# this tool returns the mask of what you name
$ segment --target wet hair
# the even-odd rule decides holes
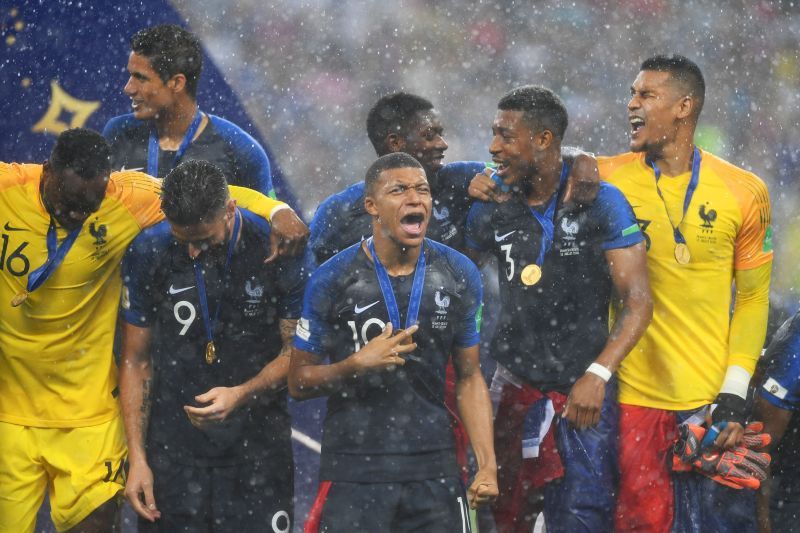
[[[393,169],[412,168],[418,168],[424,172],[422,165],[412,156],[403,152],[395,152],[380,157],[374,161],[367,171],[365,177],[365,188],[367,196],[372,194],[375,186],[379,180],[382,172]]]
[[[195,98],[198,83],[202,68],[203,56],[199,40],[191,33],[177,25],[165,24],[143,29],[132,36],[130,43],[133,52],[148,59],[152,67],[164,83],[177,74],[183,74],[186,78],[186,89],[188,94]]]
[[[553,91],[540,86],[526,85],[514,89],[504,95],[498,103],[498,109],[505,111],[521,111],[526,121],[533,131],[550,130],[558,140],[563,139],[568,123],[568,116],[566,108],[562,101]]]
[[[649,71],[668,72],[675,81],[681,84],[687,95],[693,97],[697,104],[694,113],[695,119],[698,118],[704,104],[705,92],[705,83],[703,75],[697,64],[684,56],[676,54],[671,56],[663,55],[659,55],[653,56],[647,59],[641,64],[640,71]]]
[[[397,92],[381,97],[369,111],[366,124],[368,136],[377,154],[381,156],[387,154],[386,139],[391,133],[397,133],[405,136],[413,122],[417,118],[416,113],[433,110],[434,105],[428,100],[419,96],[404,92]]]
[[[58,137],[49,158],[49,164],[54,174],[60,174],[69,168],[84,180],[91,180],[101,176],[107,177],[111,170],[111,150],[106,140],[98,133],[90,129],[77,128],[64,131]]]
[[[190,160],[181,163],[168,173],[162,182],[161,207],[167,219],[172,223],[184,226],[210,222],[224,210],[229,196],[228,185],[223,172],[219,167],[207,161],[201,160]]]

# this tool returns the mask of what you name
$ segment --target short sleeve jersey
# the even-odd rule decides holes
[[[517,195],[505,203],[476,202],[470,211],[466,231],[466,245],[474,249],[489,253],[498,259],[501,313],[491,347],[491,356],[513,373],[539,389],[566,392],[602,350],[608,337],[609,306],[612,284],[605,255],[606,251],[635,245],[643,240],[629,204],[619,190],[609,184],[601,184],[597,198],[591,206],[580,210],[557,209],[554,219],[554,241],[542,264],[542,279],[532,287],[523,284],[520,275],[525,267],[536,262],[541,246],[542,230],[526,201]]]
[[[202,159],[215,164],[223,171],[228,183],[252,189],[274,198],[274,193],[270,162],[264,149],[257,141],[238,126],[222,118],[208,114],[208,125],[189,146],[181,160]],[[148,147],[151,124],[147,121],[136,120],[131,113],[113,118],[105,126],[103,134],[111,146],[112,152],[112,168],[136,169],[147,173]],[[163,178],[175,165],[175,151],[166,151],[159,149],[158,164],[158,178]]]
[[[130,242],[141,230],[161,219],[158,182],[140,172],[117,172],[111,174],[105,198],[100,207],[83,225],[77,238],[61,264],[41,287],[34,291],[21,306],[13,308],[10,303],[15,294],[25,289],[31,271],[43,265],[47,259],[46,237],[51,219],[42,202],[40,191],[42,165],[0,164],[0,306],[3,310],[0,330],[0,421],[29,426],[63,428],[98,425],[118,414],[116,370],[112,350],[120,290],[119,264]],[[57,227],[58,243],[66,238],[67,230]]]
[[[458,475],[450,417],[444,403],[445,369],[452,351],[457,348],[475,346],[479,341],[478,325],[482,303],[482,289],[478,269],[465,256],[442,244],[425,239],[426,273],[418,318],[419,330],[413,335],[418,349],[405,355],[406,364],[396,370],[372,373],[329,396],[324,424],[320,473],[320,480],[360,482],[400,482]],[[382,331],[389,319],[387,310],[373,265],[359,244],[354,244],[322,265],[313,275],[306,290],[302,315],[295,339],[295,347],[335,363],[349,357]],[[390,278],[399,309],[401,325],[405,323],[413,275]]]
[[[692,256],[688,265],[677,264],[674,254],[675,243],[670,219],[676,223],[681,220],[685,193],[691,176],[690,171],[675,177],[662,176],[658,183],[665,201],[658,196],[653,169],[645,162],[644,154],[629,153],[607,158],[598,158],[601,178],[615,185],[624,193],[634,210],[648,247],[648,271],[654,302],[653,321],[636,346],[623,362],[619,371],[621,403],[670,410],[692,409],[713,402],[723,382],[729,357],[730,312],[734,271],[757,268],[771,261],[773,256],[770,223],[770,204],[766,185],[758,177],[702,150],[699,183],[680,227]]]
[[[202,431],[192,426],[183,410],[184,405],[201,406],[193,398],[217,386],[230,387],[249,381],[278,356],[282,346],[278,319],[299,319],[305,282],[314,264],[300,258],[283,258],[266,265],[262,262],[269,252],[269,223],[242,208],[241,236],[231,260],[228,273],[224,273],[225,253],[200,255],[211,317],[219,305],[219,318],[213,323],[217,360],[210,365],[205,361],[206,333],[193,264],[185,247],[175,240],[166,221],[145,230],[133,242],[123,262],[124,285],[121,314],[124,320],[136,326],[150,328],[152,333],[151,350],[154,371],[147,445],[149,452],[167,455],[177,462],[185,464],[218,465],[233,463],[281,453],[290,458],[290,424],[285,391],[264,394],[256,401],[232,413],[223,424]]]
[[[328,198],[319,206],[311,223],[309,245],[317,260],[321,264],[337,253],[372,234],[371,218],[364,208],[364,183],[361,181]],[[463,230],[466,220],[466,216],[472,201],[467,191],[470,182],[475,174],[482,172],[487,167],[483,162],[454,162],[442,167],[437,174],[435,182],[431,183],[433,205],[428,230],[428,237],[456,249],[461,249],[463,245]]]

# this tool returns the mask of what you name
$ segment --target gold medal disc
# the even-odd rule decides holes
[[[678,243],[675,247],[674,253],[677,263],[684,265],[688,264],[690,262],[691,256],[688,246],[684,243]]]
[[[540,266],[535,264],[528,264],[522,271],[520,277],[523,284],[527,286],[533,286],[539,282],[542,276],[542,270]]]
[[[216,359],[216,352],[214,343],[211,341],[207,343],[206,350],[205,358],[207,364],[213,364]]]
[[[23,290],[15,295],[11,300],[11,304],[13,307],[17,307],[21,305],[29,296],[29,291]]]

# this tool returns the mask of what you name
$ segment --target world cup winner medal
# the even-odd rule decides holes
[[[688,246],[684,243],[678,243],[675,247],[674,252],[675,258],[677,262],[682,265],[686,265],[690,262],[691,256]]]
[[[214,363],[216,359],[216,351],[215,346],[213,341],[209,341],[206,346],[206,351],[205,355],[206,363],[210,365]]]
[[[520,277],[523,284],[527,286],[532,286],[537,284],[541,280],[542,274],[542,270],[540,266],[535,264],[528,264],[522,271]]]
[[[12,307],[17,307],[21,305],[28,297],[30,293],[26,290],[24,290],[19,292],[12,298],[11,303]]]

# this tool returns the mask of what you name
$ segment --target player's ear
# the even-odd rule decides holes
[[[681,98],[678,103],[678,109],[677,118],[681,119],[685,119],[691,116],[696,102],[691,96],[688,95]]]
[[[388,149],[391,153],[404,151],[406,145],[406,141],[405,137],[397,133],[390,133],[386,138],[385,143]]]
[[[365,210],[369,214],[374,217],[378,217],[378,211],[376,206],[375,201],[370,195],[366,195],[364,201]]]
[[[173,76],[167,81],[167,85],[172,91],[176,93],[184,91],[186,86],[186,78],[184,74],[179,73]]]
[[[542,150],[546,149],[550,147],[554,140],[554,135],[549,129],[545,129],[540,132],[534,135],[534,142],[537,147]]]
[[[225,209],[226,209],[226,217],[232,217],[235,215],[236,205],[236,201],[232,198],[228,198]]]

